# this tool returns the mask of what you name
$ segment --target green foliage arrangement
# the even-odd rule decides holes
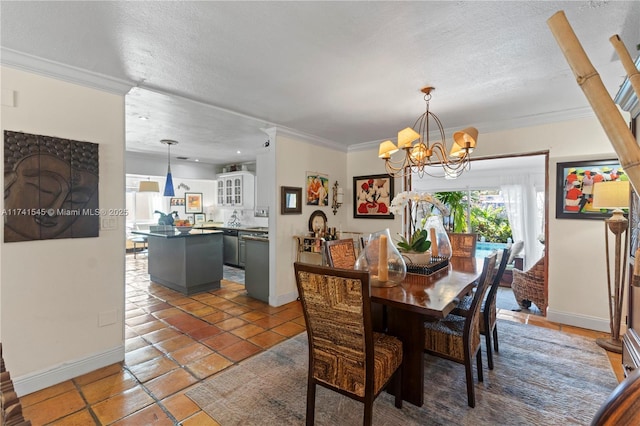
[[[422,253],[428,251],[431,245],[431,242],[427,240],[428,234],[426,230],[422,229],[414,232],[409,241],[404,236],[400,235],[400,241],[397,242],[397,246],[401,252],[415,252]]]

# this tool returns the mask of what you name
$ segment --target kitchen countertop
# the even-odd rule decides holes
[[[222,234],[222,231],[217,230],[199,229],[194,228],[188,233],[181,233],[177,230],[161,231],[140,231],[142,230],[131,231],[132,234],[136,234],[150,236],[166,238],[179,238],[192,237],[213,234]]]
[[[263,242],[267,242],[269,241],[268,234],[267,236],[251,235],[246,235],[242,237],[246,240],[259,241]]]
[[[263,227],[246,225],[237,227],[233,227],[216,224],[201,223],[194,226],[193,229],[218,229],[222,230],[227,229],[236,230],[245,232],[260,233],[269,233],[269,227]]]

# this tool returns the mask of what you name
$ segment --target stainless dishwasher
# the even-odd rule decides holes
[[[223,263],[232,266],[239,266],[239,255],[238,230],[232,229],[223,229]]]
[[[268,234],[262,234],[260,235],[253,235],[246,239],[246,256],[245,279],[245,287],[248,295],[256,299],[269,303],[269,245]]]

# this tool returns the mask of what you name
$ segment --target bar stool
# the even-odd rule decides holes
[[[133,244],[134,259],[136,259],[137,253],[137,246],[138,244],[142,244],[143,249],[144,249],[148,239],[147,238],[146,236],[138,236],[130,238],[130,240]]]

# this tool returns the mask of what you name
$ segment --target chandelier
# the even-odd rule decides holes
[[[393,177],[401,177],[415,173],[421,178],[425,175],[455,179],[465,170],[470,169],[470,154],[475,148],[478,135],[478,129],[471,127],[466,128],[453,134],[453,141],[451,149],[447,149],[443,126],[439,118],[429,110],[429,103],[434,87],[425,87],[420,91],[425,94],[426,110],[416,121],[413,128],[408,127],[398,132],[397,145],[390,140],[386,140],[380,144],[378,157],[385,161],[386,172]],[[440,134],[440,139],[434,143],[430,141],[431,120],[435,123]],[[401,150],[405,151],[404,156],[396,162],[391,159],[391,155]]]

